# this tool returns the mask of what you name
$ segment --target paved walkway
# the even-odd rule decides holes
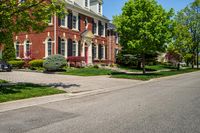
[[[0,79],[6,80],[9,81],[16,83],[17,82],[34,83],[52,85],[53,87],[53,85],[64,88],[67,92],[81,92],[97,90],[108,88],[122,87],[125,86],[130,85],[134,85],[142,82],[142,81],[123,79],[119,79],[109,78],[109,76],[97,76],[87,77],[73,76],[54,74],[37,73],[33,72],[26,72],[14,71],[12,72],[1,72],[0,75]]]

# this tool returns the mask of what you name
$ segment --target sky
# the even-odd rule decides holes
[[[104,3],[103,8],[104,8],[103,12],[104,12],[103,14],[111,20],[112,20],[112,16],[115,15],[120,14],[121,12],[121,8],[122,8],[124,4],[127,0],[104,0]],[[195,0],[157,0],[157,2],[163,6],[166,10],[172,9],[173,7],[176,12],[179,11],[187,6],[188,4],[193,2]]]

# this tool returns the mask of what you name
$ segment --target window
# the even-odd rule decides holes
[[[92,34],[97,34],[97,25],[94,21],[93,25],[94,33]]]
[[[98,7],[98,11],[101,15],[102,11],[102,4],[100,2],[98,6],[100,7]]]
[[[72,56],[76,56],[76,45],[77,45],[75,41],[73,41],[72,50]]]
[[[93,60],[96,59],[97,50],[95,49],[97,49],[95,44],[93,44],[92,47],[92,58]]]
[[[77,29],[77,18],[78,17],[74,16],[73,15],[72,24],[73,29]]]
[[[48,23],[50,25],[54,24],[53,23],[52,20],[52,16],[49,16]]]
[[[65,44],[66,44],[64,39],[61,39],[59,36],[58,42],[59,40],[58,49],[58,54],[65,56]]]
[[[15,48],[16,52],[16,57],[20,57],[20,53],[19,42],[17,40]]]
[[[67,16],[64,17],[60,19],[62,20],[60,20],[61,22],[60,21],[61,26],[66,27],[67,27]]]
[[[100,33],[101,31],[101,35],[103,35],[104,37],[105,33],[104,31],[105,27],[104,25],[101,25],[100,31],[101,29]]]
[[[88,7],[88,0],[85,0],[85,7]]]
[[[19,3],[24,3],[26,1],[24,0],[19,0]]]
[[[99,59],[103,59],[104,57],[104,49],[103,45],[100,44],[98,47],[99,47],[98,50],[99,50],[98,53]]]
[[[26,41],[25,46],[25,55],[26,57],[30,56],[31,52],[30,54],[30,41]]]
[[[47,50],[48,56],[52,55],[52,40],[50,39],[48,39],[47,46]]]

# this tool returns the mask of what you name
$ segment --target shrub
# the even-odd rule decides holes
[[[23,61],[17,61],[13,60],[15,61],[11,61],[7,62],[12,66],[12,68],[22,69],[20,68],[24,67],[25,62]]]
[[[67,64],[67,62],[64,56],[60,55],[52,55],[48,57],[47,57],[43,63],[43,67],[48,71],[54,71],[58,70]]]
[[[38,68],[42,68],[43,66],[43,64],[44,60],[33,60],[29,62],[29,68],[31,69]]]
[[[100,67],[97,65],[92,66],[97,69]]]
[[[71,57],[67,57],[69,58],[67,59],[70,64],[70,66],[79,67],[80,67],[84,66],[85,58],[86,57],[77,56],[79,57],[72,56]]]

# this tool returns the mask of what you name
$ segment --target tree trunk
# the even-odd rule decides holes
[[[143,53],[142,58],[142,64],[143,74],[146,74],[145,65],[145,55]]]

